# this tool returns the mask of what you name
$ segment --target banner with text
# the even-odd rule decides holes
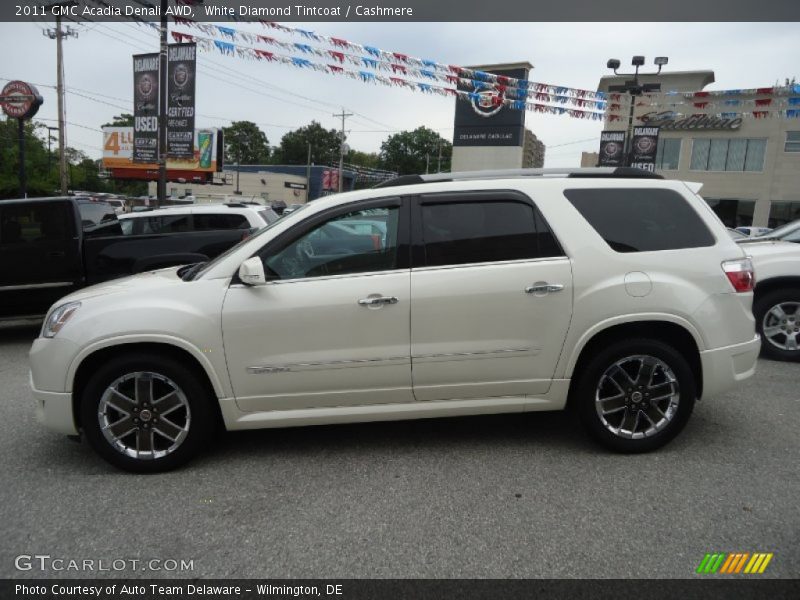
[[[158,127],[159,75],[159,53],[133,55],[134,93],[134,124],[133,147],[133,162],[154,163],[158,162]]]
[[[624,166],[624,148],[626,135],[624,131],[603,131],[601,135],[599,155],[599,166]]]
[[[192,158],[194,154],[195,105],[196,91],[195,85],[196,77],[196,44],[173,44],[168,46],[168,68],[167,139],[167,157]]]
[[[659,131],[659,127],[634,127],[630,155],[630,166],[653,172],[655,172],[658,143]]]

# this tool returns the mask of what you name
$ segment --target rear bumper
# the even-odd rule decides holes
[[[33,375],[29,373],[30,387],[36,403],[36,419],[48,429],[68,435],[77,435],[78,431],[74,419],[72,407],[72,395],[68,392],[50,392],[38,390],[34,387]]]
[[[700,354],[703,373],[703,398],[707,398],[729,390],[738,383],[754,375],[761,344],[760,338],[757,334],[752,340],[744,343],[705,351]]]

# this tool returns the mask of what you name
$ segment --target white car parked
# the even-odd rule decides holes
[[[30,354],[31,382],[39,419],[50,428],[73,436],[80,432],[109,463],[134,471],[157,471],[177,467],[199,451],[218,425],[231,430],[336,423],[574,409],[590,434],[609,448],[627,452],[651,451],[669,441],[685,426],[697,399],[722,393],[754,373],[759,347],[751,311],[754,275],[750,261],[709,207],[689,185],[632,169],[594,169],[555,173],[532,170],[403,177],[379,188],[336,195],[307,204],[207,264],[150,272],[88,288],[62,299],[51,309]],[[371,223],[386,236],[362,234],[340,224],[349,220]]]
[[[209,204],[166,207],[147,211],[135,212],[119,215],[118,218],[124,234],[142,234],[235,229],[249,230],[257,230],[276,221],[279,217],[270,207],[250,205],[239,203]]]

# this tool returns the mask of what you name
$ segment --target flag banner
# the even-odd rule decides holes
[[[196,93],[195,85],[196,79],[196,43],[174,44],[168,46],[168,75],[167,132],[167,153],[168,157],[185,158],[193,158],[194,154],[195,107]]]
[[[158,117],[159,95],[159,53],[133,55],[134,96],[133,162],[158,163]]]

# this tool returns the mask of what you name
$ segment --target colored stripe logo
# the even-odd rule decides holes
[[[751,553],[743,552],[741,553],[706,553],[696,570],[697,574],[763,574],[774,555],[773,553]]]

